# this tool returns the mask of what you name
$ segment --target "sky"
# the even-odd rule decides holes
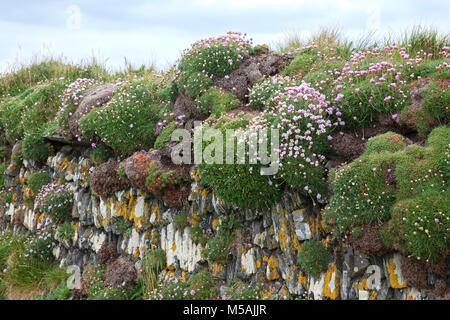
[[[150,0],[146,1],[130,0],[125,1],[107,0],[13,0],[0,0],[0,72],[7,72],[18,66],[49,56],[60,57],[72,63],[84,63],[95,57],[110,70],[118,70],[125,67],[126,61],[137,67],[143,64],[165,69],[174,64],[184,49],[197,40],[222,35],[229,31],[239,31],[247,34],[254,44],[267,44],[274,47],[290,34],[297,33],[306,36],[328,26],[337,27],[349,38],[356,38],[371,31],[376,36],[398,33],[419,24],[433,27],[442,33],[450,33],[450,0],[407,1],[401,0],[381,0],[363,1],[341,0]]]

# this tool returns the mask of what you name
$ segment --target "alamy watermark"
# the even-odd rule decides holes
[[[178,165],[185,164],[228,164],[230,165],[235,164],[239,165],[246,164],[262,165],[260,172],[261,175],[274,175],[278,172],[280,160],[279,159],[280,150],[279,145],[279,129],[270,128],[272,129],[265,128],[242,130],[225,129],[225,135],[221,130],[208,127],[202,127],[200,122],[195,122],[195,128],[193,138],[191,131],[184,129],[175,129],[171,136],[172,141],[180,142],[172,149],[171,158],[173,163]]]

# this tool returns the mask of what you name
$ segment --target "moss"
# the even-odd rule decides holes
[[[390,152],[394,152],[402,150],[405,146],[404,137],[400,135],[393,132],[388,132],[383,134],[373,137],[368,140],[364,154],[369,155],[373,153],[379,153],[385,151]]]

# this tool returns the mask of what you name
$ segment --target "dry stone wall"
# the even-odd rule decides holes
[[[408,285],[402,274],[400,253],[392,253],[379,257],[367,256],[333,240],[322,220],[322,210],[297,194],[285,193],[281,202],[271,208],[260,210],[243,210],[227,204],[198,183],[198,173],[195,167],[190,172],[191,190],[185,210],[170,208],[161,200],[145,192],[133,188],[118,192],[107,198],[98,196],[90,190],[89,177],[94,168],[87,153],[74,153],[67,148],[47,159],[46,168],[53,179],[63,178],[72,188],[74,204],[72,213],[74,233],[70,240],[61,240],[53,252],[62,267],[76,265],[82,269],[89,263],[97,264],[99,250],[105,244],[111,242],[116,245],[118,254],[132,259],[138,269],[146,251],[159,247],[166,251],[167,263],[165,273],[185,279],[198,271],[201,266],[207,265],[212,276],[221,280],[225,289],[238,279],[253,285],[263,283],[263,297],[274,298],[289,296],[306,296],[316,299],[357,299],[361,300],[390,299],[433,299],[432,291],[414,288]],[[6,184],[14,189],[13,202],[9,204],[3,216],[2,229],[13,229],[17,232],[34,231],[44,223],[45,217],[18,200],[26,198],[27,188],[25,183],[34,163],[25,161],[21,168],[9,167],[6,172]],[[194,242],[188,227],[179,230],[173,217],[182,213],[187,214],[189,226],[199,226],[205,235],[210,236],[215,234],[222,219],[233,215],[239,225],[230,249],[230,258],[227,263],[208,263],[202,256],[204,244]],[[297,261],[297,256],[304,242],[309,239],[325,240],[326,245],[333,254],[326,271],[314,278],[303,273]],[[432,274],[428,277],[431,287],[438,277]]]

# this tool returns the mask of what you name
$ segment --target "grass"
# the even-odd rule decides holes
[[[56,262],[45,262],[26,258],[23,254],[26,248],[24,236],[14,235],[11,233],[4,233],[0,238],[0,265],[2,273],[0,277],[0,297],[2,294],[1,290],[3,289],[3,297],[10,299],[31,299],[38,294],[44,294],[57,286],[68,278],[68,275],[64,269],[59,268]]]
[[[383,48],[394,43],[401,47],[409,47],[410,54],[415,54],[422,50],[437,56],[444,46],[449,46],[450,42],[450,33],[440,33],[435,27],[420,25],[415,25],[396,34],[389,34],[377,39],[375,32],[367,32],[363,34],[355,39],[351,39],[344,34],[339,28],[335,26],[321,27],[318,32],[312,33],[302,32],[293,30],[286,32],[282,40],[274,43],[273,48],[279,52],[291,52],[312,44],[316,44],[321,50],[332,48],[336,48],[336,52],[343,57],[348,57],[351,52],[375,48]]]

